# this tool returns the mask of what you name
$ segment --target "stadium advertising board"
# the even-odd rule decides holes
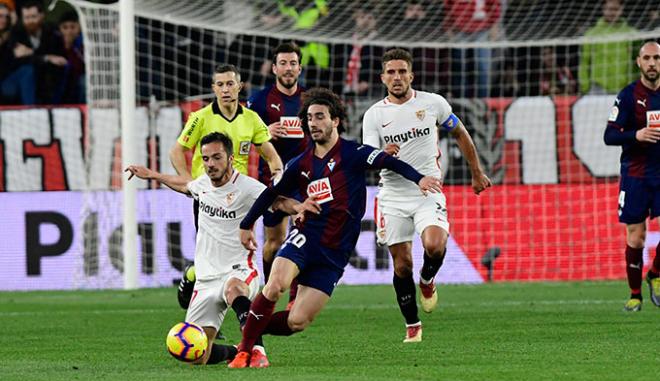
[[[84,192],[0,192],[0,202],[5,212],[3,219],[5,227],[1,232],[3,245],[0,263],[4,277],[1,288],[9,290],[94,288],[122,288],[121,193],[112,191]],[[179,277],[185,261],[193,258],[195,232],[192,220],[191,200],[184,196],[168,190],[143,190],[138,192],[138,208],[140,285],[144,287],[168,286]],[[387,253],[376,248],[373,218],[367,213],[351,265],[347,267],[341,282],[347,284],[385,284],[391,282],[392,266]],[[479,283],[483,278],[452,239],[449,245],[449,255],[439,275],[442,282]],[[415,262],[421,266],[422,250],[417,240],[414,245]],[[263,229],[259,222],[255,228],[258,242],[263,242]],[[372,200],[377,190],[370,187],[368,199]],[[261,254],[259,250],[257,263],[261,265]],[[369,201],[368,210],[373,210],[372,201]]]

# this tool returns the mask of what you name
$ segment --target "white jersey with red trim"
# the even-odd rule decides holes
[[[254,260],[254,253],[245,249],[240,242],[239,229],[240,222],[248,212],[253,203],[266,187],[257,180],[241,174],[236,169],[228,182],[220,187],[213,186],[209,177],[205,174],[191,182],[187,186],[193,198],[199,201],[199,229],[197,235],[195,255],[195,271],[197,279],[204,280],[219,278],[241,265],[255,270],[257,276]]]
[[[371,106],[364,115],[363,122],[363,144],[370,145],[381,149],[392,142],[400,147],[397,157],[412,166],[423,175],[441,177],[441,173],[439,161],[440,152],[438,146],[438,126],[445,123],[445,127],[454,128],[446,125],[451,122],[452,109],[445,98],[437,94],[413,90],[413,96],[403,104],[394,104],[386,98]],[[388,169],[383,169],[381,173],[382,191],[388,194],[405,195],[416,195],[420,194],[418,186],[400,175]]]

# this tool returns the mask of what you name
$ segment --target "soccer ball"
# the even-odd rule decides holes
[[[202,328],[196,324],[185,322],[181,322],[172,327],[167,336],[166,341],[168,351],[172,356],[181,361],[188,362],[192,362],[204,356],[207,348],[208,342],[207,336]]]

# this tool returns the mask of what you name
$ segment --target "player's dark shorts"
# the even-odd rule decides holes
[[[299,268],[300,272],[297,278],[299,284],[317,289],[331,296],[332,293],[337,283],[343,274],[344,268],[348,262],[348,255],[342,251],[333,250],[320,246],[318,242],[306,242],[294,227],[289,234],[285,243],[278,252],[277,256],[289,259],[295,263]]]
[[[278,210],[274,211],[276,212],[267,211],[264,213],[263,218],[263,222],[264,226],[269,227],[274,227],[280,224],[283,220],[289,216],[288,214]]]
[[[635,224],[644,222],[647,217],[655,218],[660,215],[660,178],[641,178],[622,176],[620,182],[620,190],[618,204],[619,221],[626,224]]]

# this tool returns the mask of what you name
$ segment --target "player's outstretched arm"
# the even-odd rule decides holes
[[[399,174],[405,178],[418,184],[423,193],[429,192],[434,193],[442,192],[442,181],[438,178],[430,176],[424,176],[407,163],[388,154],[382,152],[378,155],[381,155],[382,159],[374,160],[374,166],[377,168],[387,168]],[[372,154],[378,152],[373,150]]]
[[[276,200],[273,202],[272,209],[282,211],[290,215],[295,215],[307,212],[318,214],[321,212],[321,206],[311,197],[307,199],[302,203],[294,199],[282,196],[278,196]]]
[[[186,194],[190,194],[187,185],[190,180],[183,176],[179,176],[163,174],[140,165],[129,165],[124,171],[130,173],[129,180],[135,176],[141,179],[150,180],[155,180],[165,185],[178,192]]]
[[[264,142],[263,144],[256,146],[256,149],[260,155],[268,164],[270,171],[274,178],[281,175],[283,169],[283,165],[281,159],[277,153],[272,143],[268,142]]]
[[[483,170],[480,163],[476,148],[469,134],[463,124],[459,121],[456,127],[451,130],[451,134],[456,140],[458,146],[469,165],[472,177],[472,187],[475,194],[479,194],[487,188],[491,187],[492,183]]]
[[[180,176],[187,177],[188,181],[192,181],[192,176],[188,170],[187,165],[185,154],[188,149],[180,144],[181,143],[176,142],[169,152],[169,156],[173,167]]]

